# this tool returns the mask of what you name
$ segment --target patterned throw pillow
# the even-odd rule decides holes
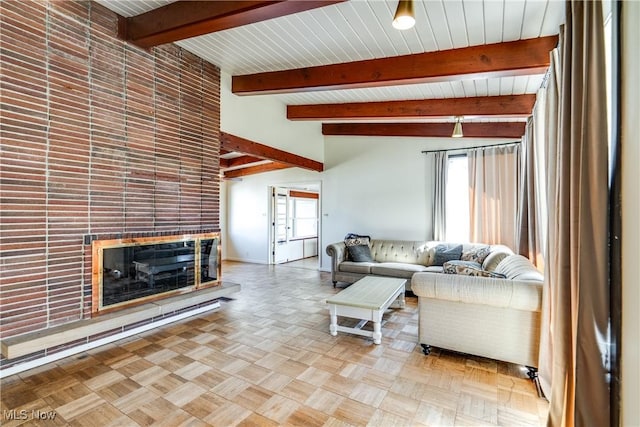
[[[355,262],[374,262],[370,251],[370,236],[366,236],[348,233],[344,240],[347,250],[350,259]]]
[[[490,253],[490,246],[484,246],[479,248],[475,248],[468,251],[462,253],[461,260],[468,261],[473,261],[482,264],[486,258]]]
[[[458,274],[458,270],[462,268],[466,268],[467,267],[477,269],[481,269],[481,264],[471,261],[452,260],[444,263],[443,266],[443,272],[447,274]]]
[[[443,264],[443,272],[446,274],[456,274],[474,276],[484,277],[499,278],[506,278],[505,274],[496,273],[488,271],[482,269],[480,264],[470,261],[450,261]]]

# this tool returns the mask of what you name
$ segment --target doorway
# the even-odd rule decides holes
[[[319,251],[320,211],[320,199],[319,184],[311,185],[277,186],[269,186],[270,207],[270,234],[269,238],[270,256],[270,264],[280,264],[300,260],[316,258],[316,265]]]

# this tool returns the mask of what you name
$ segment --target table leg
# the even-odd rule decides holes
[[[374,342],[374,344],[381,344],[381,340],[382,336],[381,331],[381,322],[379,321],[374,321],[373,328],[373,333],[372,337]]]
[[[333,337],[337,335],[337,310],[336,306],[332,304],[332,305],[329,306],[330,314],[330,333]]]
[[[373,314],[373,330],[372,337],[375,344],[381,344],[382,333],[381,332],[381,326],[383,314],[384,310],[380,311],[375,310],[372,314]]]

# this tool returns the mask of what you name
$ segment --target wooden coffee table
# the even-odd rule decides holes
[[[331,335],[336,336],[338,331],[350,333],[363,336],[372,337],[375,344],[381,344],[381,323],[384,312],[397,300],[400,308],[404,308],[405,304],[404,294],[406,279],[401,279],[371,276],[366,276],[351,285],[326,301],[329,306],[331,320],[330,327]],[[359,323],[354,327],[349,327],[338,325],[338,316],[360,319]],[[373,321],[373,332],[361,329],[369,321]]]

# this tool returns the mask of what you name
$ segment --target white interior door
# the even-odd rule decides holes
[[[273,263],[275,264],[287,262],[289,257],[289,219],[288,201],[289,197],[288,189],[273,187],[272,192],[273,220],[272,224],[273,228],[272,235],[272,249]]]

